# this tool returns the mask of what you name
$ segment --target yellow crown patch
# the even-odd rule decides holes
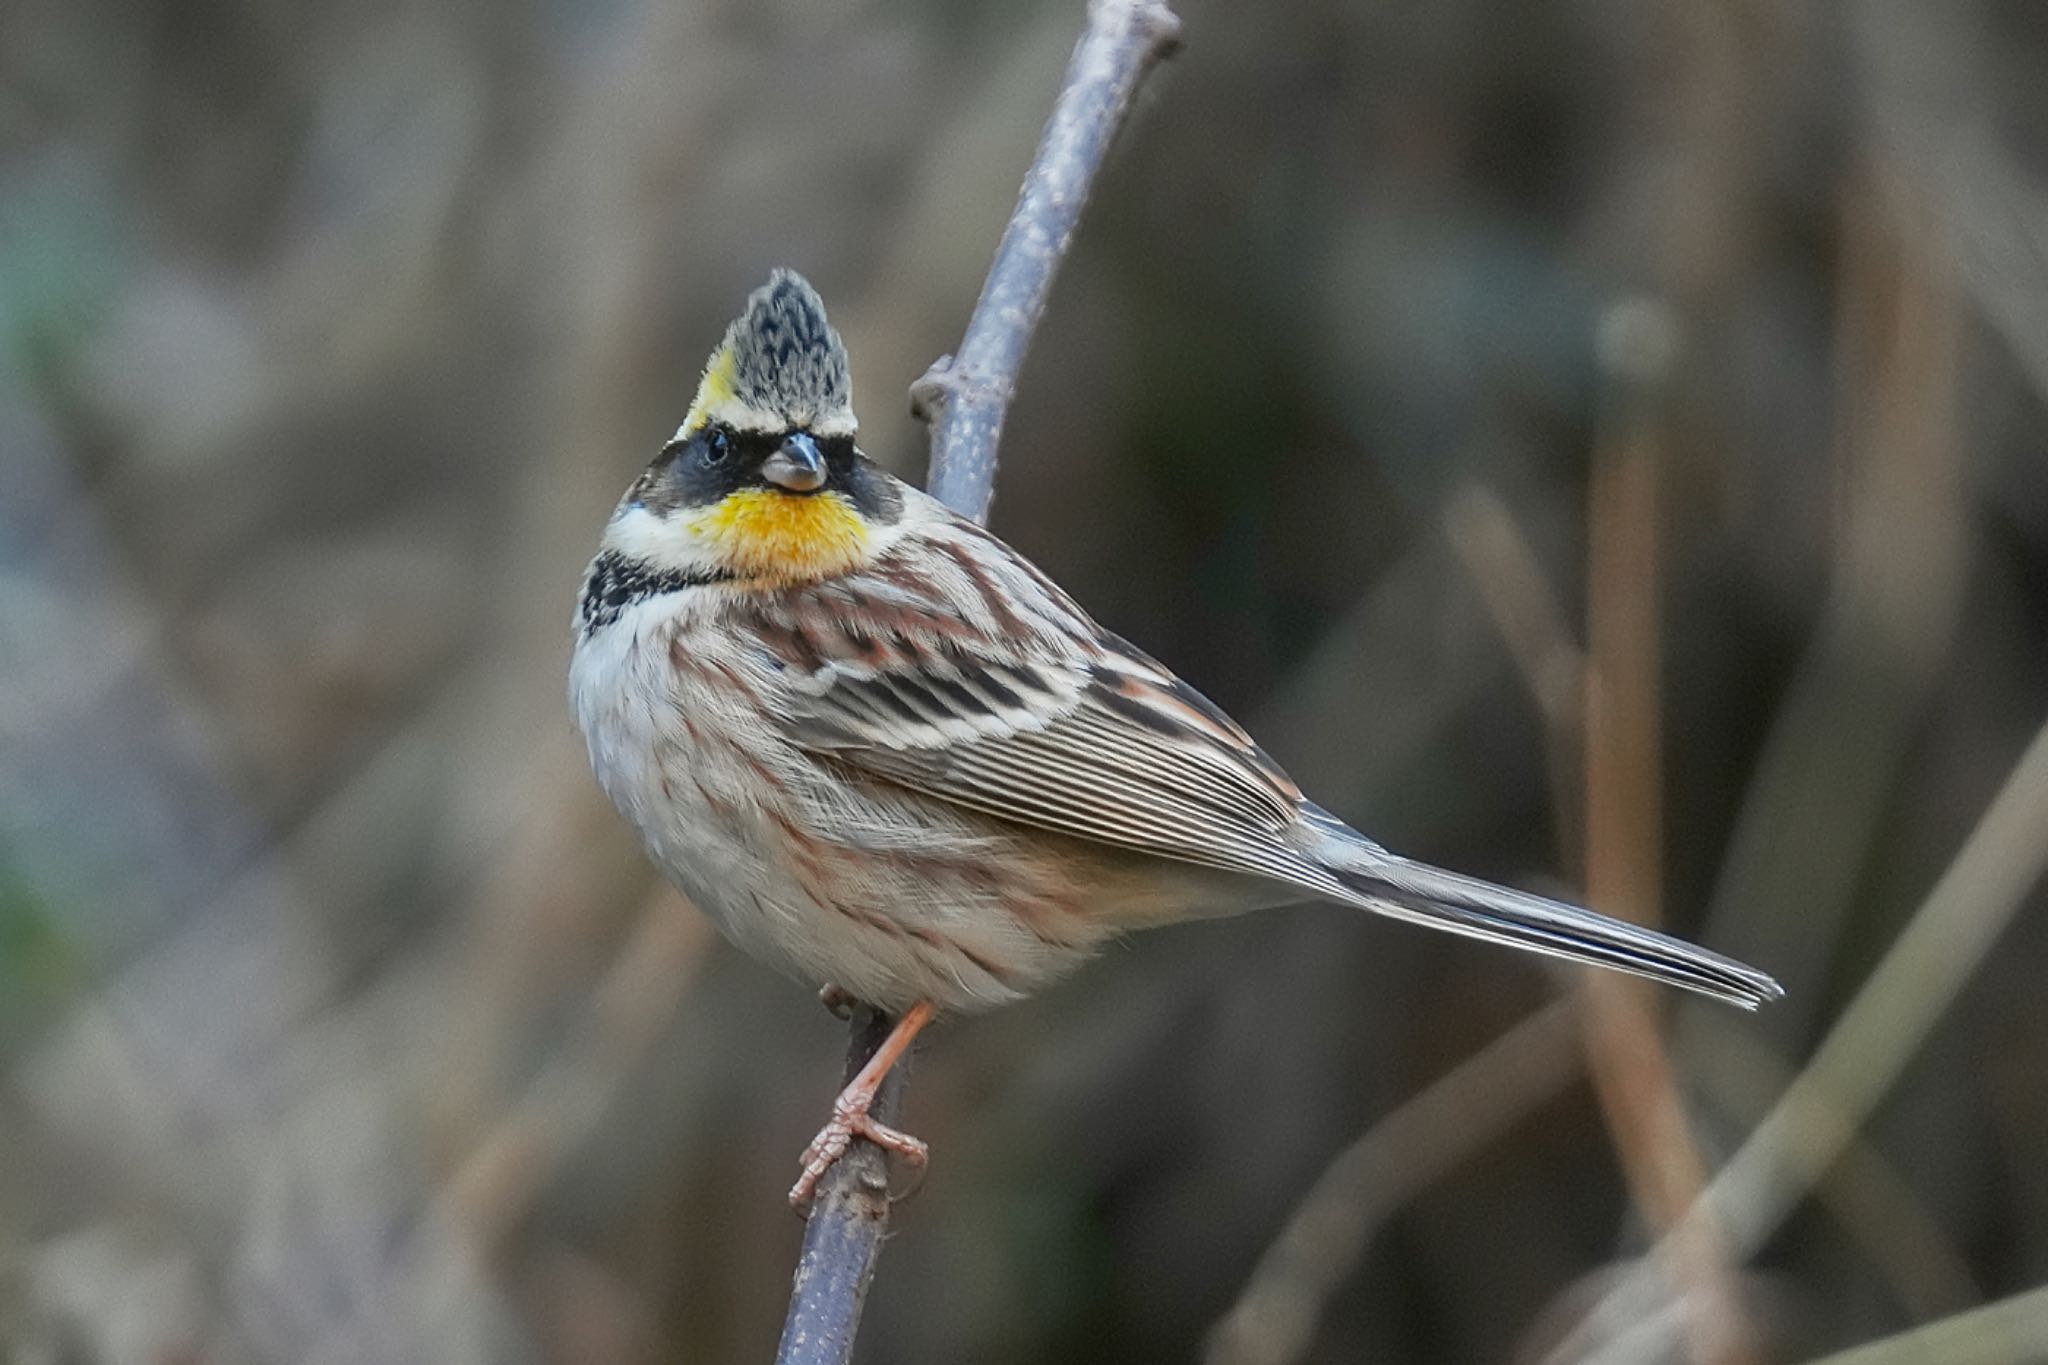
[[[730,345],[721,345],[708,363],[694,400],[679,431],[678,436],[693,434],[708,425],[720,410],[734,405],[737,400],[734,386],[736,358]]]
[[[866,522],[844,497],[833,492],[797,496],[772,489],[750,488],[737,490],[712,507],[689,518],[688,529],[740,578],[761,581],[761,586],[781,586],[836,576],[861,567],[868,555],[870,532]]]

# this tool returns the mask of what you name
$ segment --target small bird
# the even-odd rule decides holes
[[[587,573],[577,614],[569,693],[597,778],[660,869],[740,948],[788,974],[901,1016],[886,1045],[838,1098],[790,1196],[800,1208],[856,1133],[921,1164],[924,1144],[869,1117],[883,1075],[938,1010],[973,1011],[1018,999],[1076,967],[1110,939],[1141,928],[1314,898],[1670,983],[1750,1009],[1782,993],[1768,974],[1657,932],[1394,855],[1312,802],[1236,722],[1162,664],[1099,625],[1040,569],[995,536],[877,466],[858,447],[847,354],[814,289],[795,272],[778,271],[755,292],[710,358],[684,422],[618,504]]]

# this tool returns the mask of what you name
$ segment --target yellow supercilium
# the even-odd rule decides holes
[[[730,345],[721,345],[708,364],[693,402],[678,435],[688,435],[703,428],[717,409],[735,400],[736,358]]]

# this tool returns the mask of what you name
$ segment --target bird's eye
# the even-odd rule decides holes
[[[708,467],[717,467],[725,464],[732,454],[732,440],[729,434],[721,429],[714,429],[705,436],[702,449],[701,462]]]

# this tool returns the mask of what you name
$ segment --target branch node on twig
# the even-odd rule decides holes
[[[935,359],[925,373],[912,383],[909,390],[912,417],[928,426],[935,425],[944,407],[951,397],[950,373],[954,358],[950,352]]]

